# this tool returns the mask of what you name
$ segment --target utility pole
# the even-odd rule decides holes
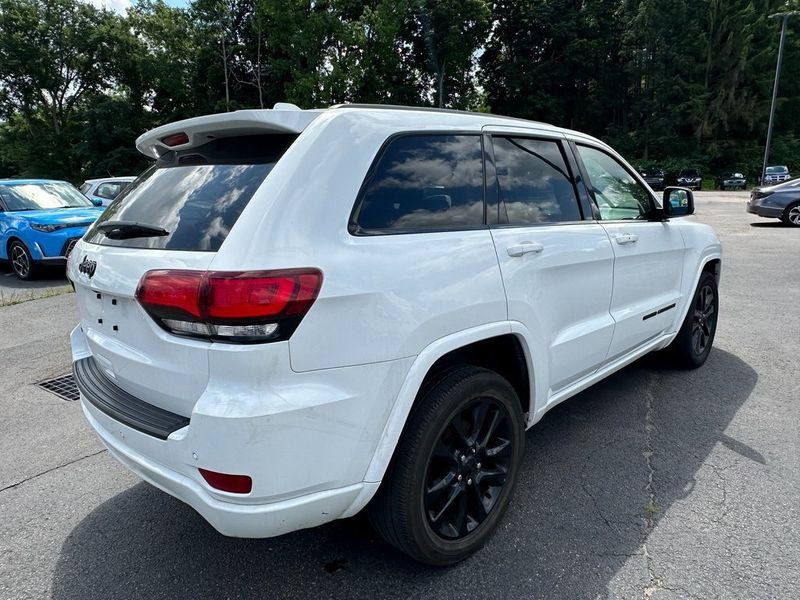
[[[791,17],[800,15],[800,11],[788,11],[769,15],[769,19],[782,19],[781,34],[773,90],[764,158],[761,175],[760,185],[764,185],[765,181],[772,135],[774,119],[775,107],[777,97],[783,54],[785,37],[788,19]]]

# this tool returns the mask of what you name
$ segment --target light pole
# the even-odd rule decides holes
[[[778,90],[780,74],[782,62],[785,37],[788,19],[791,17],[800,15],[800,11],[788,11],[769,15],[769,19],[782,19],[781,35],[780,39],[777,63],[770,112],[764,159],[762,168],[760,185],[764,185],[765,181],[773,127],[775,108]]]

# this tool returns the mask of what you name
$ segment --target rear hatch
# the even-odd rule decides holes
[[[83,333],[98,365],[120,388],[149,403],[187,417],[208,382],[208,351],[212,342],[178,336],[168,332],[152,319],[136,299],[137,286],[146,272],[159,269],[207,270],[240,214],[283,154],[297,136],[293,134],[271,133],[212,139],[199,146],[162,152],[156,163],[120,194],[91,228],[75,250],[69,273],[75,287]]]

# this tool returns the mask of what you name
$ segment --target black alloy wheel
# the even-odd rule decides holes
[[[452,540],[465,537],[482,524],[495,506],[502,492],[511,466],[512,446],[511,416],[505,406],[494,399],[483,397],[476,400],[461,409],[444,428],[428,459],[423,502],[428,524],[433,532],[445,539]]]
[[[703,365],[711,351],[716,330],[719,310],[717,281],[715,275],[708,271],[704,271],[701,275],[686,316],[677,335],[665,352],[676,366],[688,368],[696,368]]]
[[[386,541],[418,561],[434,566],[448,566],[463,560],[479,549],[491,536],[509,504],[516,483],[524,449],[524,417],[517,393],[510,383],[496,372],[470,365],[460,365],[431,375],[425,383],[407,421],[391,462],[378,491],[366,510],[373,527]]]
[[[697,293],[693,310],[692,327],[692,349],[697,356],[703,355],[711,341],[716,324],[715,292],[709,284],[705,284]]]

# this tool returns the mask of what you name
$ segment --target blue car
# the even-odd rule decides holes
[[[26,180],[0,180],[0,259],[8,260],[14,272],[20,279],[27,280],[34,276],[38,265],[64,265],[71,249],[103,211],[103,207],[98,207],[69,183],[62,181],[30,179]]]

